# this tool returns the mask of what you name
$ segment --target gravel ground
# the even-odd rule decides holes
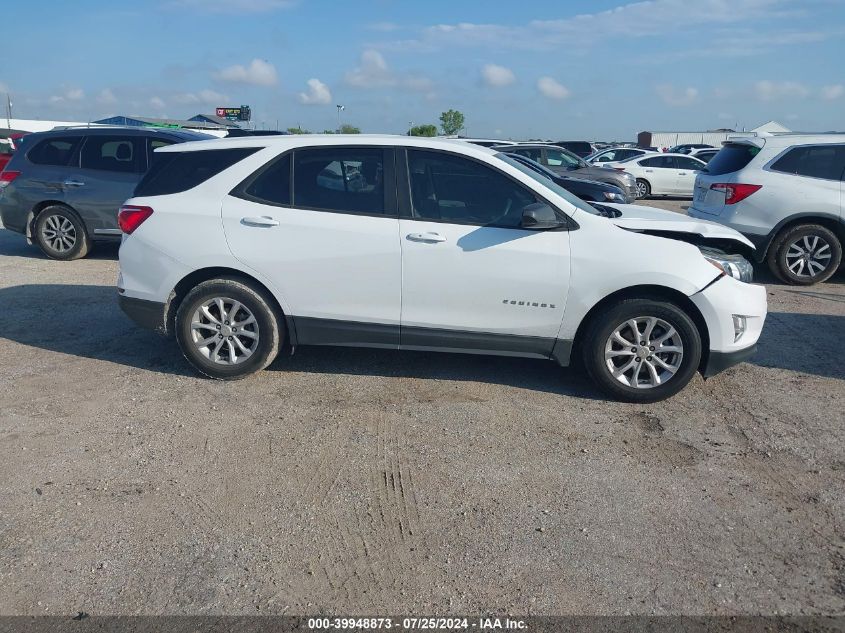
[[[671,401],[644,406],[607,402],[580,376],[538,360],[306,347],[245,382],[221,383],[196,378],[172,344],[134,326],[116,307],[116,250],[100,249],[89,259],[68,263],[45,260],[17,235],[0,230],[0,543],[0,614],[300,614],[477,613],[493,611],[520,614],[845,614],[845,415],[845,349],[845,275],[813,289],[768,284],[770,312],[757,358],[706,382],[699,377]],[[680,210],[684,201],[657,201],[652,204]]]

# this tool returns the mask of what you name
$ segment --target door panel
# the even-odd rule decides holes
[[[561,230],[533,231],[520,228],[521,208],[538,200],[535,194],[490,165],[446,152],[410,150],[408,154],[411,217],[400,219],[399,228],[402,256],[401,347],[481,351],[532,356],[550,356],[561,322],[569,285],[569,232]]]
[[[384,156],[382,149],[372,148],[352,156],[347,147],[315,150],[298,150],[293,154],[295,191],[301,200],[341,208],[345,206],[354,208],[355,212],[330,211],[291,204],[289,182],[280,185],[279,179],[290,177],[290,154],[282,170],[265,169],[245,190],[226,197],[222,209],[223,225],[230,248],[235,257],[270,280],[289,306],[295,322],[303,324],[304,343],[379,345],[397,346],[400,315],[401,267],[396,211],[382,206],[384,165],[369,162],[374,153]],[[325,171],[340,168],[345,176],[334,180]],[[288,199],[258,202],[256,196]]]

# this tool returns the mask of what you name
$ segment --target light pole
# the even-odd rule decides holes
[[[343,105],[338,104],[337,106],[336,104],[337,112],[337,133],[341,133],[341,123],[340,125],[341,113],[344,109],[345,111],[345,106]]]
[[[408,134],[409,138],[412,134],[413,122],[411,121],[410,120],[408,125],[409,125]]]

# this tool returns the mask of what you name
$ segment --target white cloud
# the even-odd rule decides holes
[[[687,106],[693,104],[698,100],[699,92],[696,88],[690,87],[679,89],[669,84],[661,84],[655,87],[656,92],[663,102],[670,106],[676,107]]]
[[[563,85],[553,78],[549,77],[541,77],[537,82],[537,87],[541,94],[548,98],[558,100],[565,100],[571,95],[570,91]]]
[[[77,102],[83,100],[85,96],[84,90],[80,88],[66,88],[59,94],[53,95],[48,98],[48,102],[55,104],[70,102]]]
[[[770,101],[793,98],[804,98],[808,96],[810,92],[803,84],[791,81],[778,81],[762,80],[754,83],[754,90],[757,98],[763,101]]]
[[[845,93],[845,85],[839,84],[824,86],[821,91],[822,97],[826,100],[835,100],[841,98]]]
[[[153,97],[149,99],[149,103],[152,108],[159,111],[163,110],[166,106],[165,101],[161,98],[157,96],[153,96]]]
[[[213,74],[214,78],[220,81],[235,83],[240,83],[263,86],[272,86],[278,84],[278,78],[275,66],[270,62],[256,58],[251,61],[247,66],[239,65],[230,66]]]
[[[427,77],[416,74],[399,75],[390,69],[383,55],[376,50],[368,49],[362,53],[359,66],[346,73],[344,82],[353,87],[367,89],[385,87],[402,87],[413,91],[431,93],[434,86],[432,80]]]
[[[215,106],[224,106],[229,100],[228,95],[209,89],[205,89],[198,92],[190,92],[178,93],[172,97],[172,101],[179,104],[186,105],[199,104]]]
[[[494,87],[504,87],[514,83],[516,80],[515,74],[508,68],[494,64],[488,64],[483,67],[481,72],[484,83],[489,86]]]
[[[297,4],[297,0],[173,0],[165,6],[179,10],[194,10],[203,12],[237,14],[250,13],[264,13],[289,8]]]
[[[315,77],[307,81],[308,89],[306,92],[300,92],[298,96],[301,103],[309,105],[323,105],[332,103],[332,95],[328,86]]]
[[[118,102],[117,98],[111,89],[105,88],[98,93],[96,100],[99,104],[104,105],[112,105]]]
[[[660,0],[642,0],[611,9],[582,14],[562,19],[531,21],[522,25],[475,23],[438,24],[423,29],[417,39],[401,43],[406,49],[431,50],[446,44],[465,46],[490,46],[500,50],[504,47],[541,50],[557,48],[561,45],[577,43],[588,44],[595,41],[594,33],[601,33],[603,38],[661,36],[668,32],[694,33],[700,38],[702,27],[732,25],[760,18],[771,20],[806,14],[805,9],[797,8],[793,0]]]

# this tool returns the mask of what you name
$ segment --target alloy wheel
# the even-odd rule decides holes
[[[645,182],[637,181],[636,186],[637,198],[643,198],[648,195],[648,187]]]
[[[50,215],[44,222],[41,233],[45,243],[56,252],[63,253],[73,249],[76,244],[77,238],[77,232],[73,222],[65,216],[59,215]]]
[[[798,278],[812,278],[824,272],[830,264],[832,256],[830,245],[825,239],[817,235],[806,235],[788,245],[785,256],[787,269]]]
[[[619,325],[614,329],[606,341],[604,357],[606,365],[614,379],[627,386],[639,389],[649,389],[662,385],[671,380],[681,367],[684,351],[684,347],[679,333],[669,322],[655,317],[643,316],[630,319]]]
[[[191,335],[192,343],[201,354],[209,360],[219,365],[236,365],[245,361],[253,355],[258,348],[259,334],[258,324],[254,314],[239,301],[224,297],[215,297],[204,302],[194,311],[191,321]]]

